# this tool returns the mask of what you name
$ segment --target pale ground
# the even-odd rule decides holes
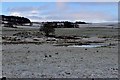
[[[52,46],[52,44],[42,44],[38,45],[34,44],[5,44],[7,45],[3,45],[3,60],[2,64],[3,72],[3,76],[5,76],[11,78],[53,78],[95,78],[117,78],[118,72],[118,47],[116,46],[109,48],[110,47],[98,48],[80,48],[64,47],[60,47]]]
[[[3,76],[5,76],[9,78],[52,78],[97,78],[117,78],[118,76],[118,46],[107,47],[95,48],[86,48],[74,47],[76,48],[70,47],[64,47],[60,46],[56,47],[57,46],[52,46],[52,44],[38,44],[40,45],[34,44],[3,44],[2,47],[2,71]],[[74,35],[81,35],[100,36],[98,35],[107,36],[118,35],[117,30],[118,29],[111,29],[113,28],[107,29],[103,29],[105,28],[99,29],[100,28],[90,29],[85,28],[81,29],[74,29],[76,30],[71,29],[67,31],[66,30],[66,29],[59,30],[58,29],[57,34],[66,35],[68,34],[69,35],[74,33]],[[10,36],[16,33],[17,32],[21,32],[21,30],[13,29],[12,30],[8,29],[5,28],[5,29],[2,34],[3,36],[5,35]],[[115,41],[111,42],[114,43],[114,42]]]

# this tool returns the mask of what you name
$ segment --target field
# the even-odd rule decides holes
[[[2,71],[3,76],[5,76],[11,78],[118,78],[118,39],[117,34],[118,36],[118,30],[114,28],[66,28],[57,28],[59,29],[55,29],[55,35],[60,36],[72,36],[78,36],[82,38],[99,37],[103,39],[105,39],[104,43],[100,43],[101,44],[111,44],[108,46],[91,48],[89,47],[77,47],[57,46],[53,46],[53,43],[45,42],[47,43],[39,44],[33,44],[35,43],[30,44],[26,43],[20,44],[4,44],[3,42],[2,49],[2,65],[3,73]],[[3,36],[11,36],[16,33],[20,32],[24,32],[28,31],[32,32],[39,31],[38,29],[13,29],[3,28],[2,35]],[[99,44],[99,43],[91,43],[94,44]]]
[[[70,35],[81,36],[85,35],[90,37],[95,36],[104,36],[102,35],[107,36],[113,36],[118,35],[118,29],[113,28],[115,29],[111,28],[98,28],[92,27],[94,28],[90,27],[92,28],[62,28],[56,29],[56,35]]]

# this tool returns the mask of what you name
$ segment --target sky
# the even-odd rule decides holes
[[[30,20],[34,22],[51,21],[73,21],[71,22],[78,21],[82,21],[95,23],[104,22],[114,22],[118,21],[118,3],[116,2],[2,2],[2,9],[0,13],[3,15],[7,15],[20,16],[29,18]]]
[[[0,0],[3,2],[119,2],[119,0]]]

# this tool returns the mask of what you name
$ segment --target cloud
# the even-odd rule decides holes
[[[7,9],[7,11],[13,12],[11,11],[18,12],[26,12],[33,11],[44,10],[49,9],[49,7],[46,3],[46,5],[40,6],[26,6],[14,7],[14,6]],[[28,2],[28,4],[29,4],[29,3]]]
[[[11,12],[10,15],[13,16],[22,16],[21,13],[17,12]]]
[[[67,14],[69,13],[63,14],[58,14],[60,15],[56,14],[56,16],[54,12],[54,15],[50,15],[45,18],[48,20],[64,20],[75,21],[79,21],[77,20],[81,21],[94,22],[104,22],[117,20],[118,19],[113,19],[113,16],[106,14],[103,12],[94,12],[84,11],[80,11],[82,12],[75,13],[71,13]]]
[[[26,13],[20,12],[11,12],[10,16],[11,15],[16,16],[21,16],[29,18],[31,21],[44,21],[48,20],[46,21],[61,20],[62,21],[63,20],[76,21],[77,20],[91,22],[96,22],[100,21],[98,22],[112,21],[117,20],[117,18],[114,18],[116,17],[110,15],[103,12],[92,12],[85,10],[87,11],[72,12],[73,13],[64,12],[60,14],[58,13],[60,12],[55,11],[57,12],[52,12],[51,10],[51,13],[47,13],[46,15],[41,15],[39,11],[30,11]]]
[[[38,14],[41,13],[37,10],[33,10],[32,9],[31,14]]]
[[[34,7],[26,7],[23,6],[19,7],[15,7],[6,9],[11,12],[13,11],[16,12],[25,12],[29,11],[34,10]]]
[[[80,20],[91,21],[102,20],[100,21],[106,20],[106,21],[110,19],[112,16],[109,15],[104,13],[105,12],[94,12],[86,11],[82,11],[80,12],[71,14],[68,16],[72,16],[74,19],[78,20],[82,19]]]
[[[7,10],[8,13],[13,16],[21,16],[29,18],[31,21],[38,21],[42,20],[42,19],[41,15],[42,17],[41,13],[42,15],[46,10],[50,10],[49,9],[50,4],[49,7],[47,3],[46,5],[40,6],[24,6],[16,7],[12,6],[9,8]]]
[[[38,12],[34,12],[32,11],[28,13],[16,12],[11,12],[10,15],[15,16],[26,17],[30,19],[30,20],[34,22],[34,21],[38,21],[42,20],[42,17],[39,17],[41,16],[36,13]]]
[[[14,7],[14,6],[10,8],[8,8],[8,10],[10,14],[10,15],[19,16],[27,17],[28,18],[32,21],[49,21],[62,20],[60,21],[64,20],[75,21],[77,20],[91,22],[98,22],[113,21],[117,21],[117,17],[114,16],[110,14],[104,12],[106,11],[102,10],[104,11],[92,10],[84,7],[83,9],[78,7],[81,7],[79,6],[78,5],[77,9],[74,9],[77,7],[72,7],[77,3],[73,3],[69,4],[72,5],[72,6],[71,8],[68,4],[69,3],[63,2],[56,2],[54,8],[52,5],[52,7],[50,6],[51,4],[50,2],[50,5],[46,4],[42,6],[28,6]],[[84,5],[86,4],[87,6],[88,4],[85,3],[85,4],[82,4],[82,5],[86,6]],[[95,2],[94,4],[90,3],[90,4],[95,5]],[[79,5],[78,2],[77,4]],[[98,2],[97,4],[99,4]],[[53,5],[53,2],[52,4]],[[101,7],[101,4],[100,5]]]

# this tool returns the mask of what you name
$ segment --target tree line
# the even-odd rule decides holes
[[[31,24],[31,22],[28,18],[15,16],[10,16],[0,15],[0,17],[2,21],[2,23],[3,23],[7,22],[8,24],[15,25],[24,25],[28,23],[30,26]]]

